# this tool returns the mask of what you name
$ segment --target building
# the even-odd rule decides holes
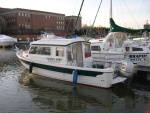
[[[150,29],[150,24],[146,23],[145,25],[144,23],[144,29]]]
[[[11,10],[10,8],[1,8],[0,6],[0,14]]]
[[[69,31],[70,32],[74,30],[74,27],[76,23],[77,17],[78,16],[66,16],[65,19],[65,27],[66,31]],[[76,27],[77,30],[80,30],[81,29],[82,21],[81,22],[82,18],[83,17],[79,17],[78,20]]]
[[[52,32],[56,35],[61,36],[71,35],[73,29],[77,18],[77,16],[65,16],[65,14],[56,13],[41,11],[25,9],[17,8],[12,9],[4,8],[0,8],[0,16],[1,16],[6,20],[8,29],[10,34],[10,35],[14,35],[16,37],[34,37],[29,35],[40,35],[41,31],[48,32]],[[76,27],[77,30],[81,29],[81,17],[79,17],[77,26]]]
[[[11,35],[28,35],[30,34],[39,35],[41,31],[50,32],[52,32],[57,35],[62,35],[64,34],[65,26],[65,14],[61,14],[48,12],[32,10],[16,8],[15,9],[7,10],[8,11],[3,11],[0,15],[1,16],[7,21],[7,26]]]

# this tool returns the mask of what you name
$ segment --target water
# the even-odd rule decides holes
[[[15,54],[15,51],[12,49],[0,49],[0,113],[121,113],[150,113],[150,85],[146,84],[146,85],[135,83],[130,83],[122,85],[122,84],[114,86],[113,88],[107,90],[98,88],[80,85],[64,82],[43,77],[33,74],[29,74],[28,70],[25,69],[21,64]]]

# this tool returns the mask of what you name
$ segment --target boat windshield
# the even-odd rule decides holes
[[[126,34],[124,33],[118,33],[114,34],[115,43],[115,47],[118,48],[122,47],[124,41],[128,39]]]
[[[123,44],[124,41],[128,39],[126,33],[118,32],[114,33],[109,33],[106,37],[105,43],[110,43],[114,44],[116,48],[121,48]]]

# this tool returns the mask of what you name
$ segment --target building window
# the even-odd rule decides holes
[[[20,12],[19,14],[18,12],[19,16],[21,16]]]
[[[30,17],[30,14],[28,14],[28,17]]]

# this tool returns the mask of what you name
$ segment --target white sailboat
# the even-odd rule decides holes
[[[117,25],[115,23],[112,18],[112,0],[110,0],[110,32],[106,37],[102,39],[90,40],[91,44],[91,51],[94,62],[99,63],[111,62],[115,64],[118,69],[119,67],[120,72],[124,75],[126,76],[130,76],[136,73],[136,69],[137,63],[140,63],[146,60],[147,54],[149,53],[149,49],[146,47],[135,44],[134,41],[130,40],[125,32],[136,32],[139,30],[133,30],[124,28]],[[141,28],[140,31],[142,30]],[[123,60],[125,61],[122,61]]]

